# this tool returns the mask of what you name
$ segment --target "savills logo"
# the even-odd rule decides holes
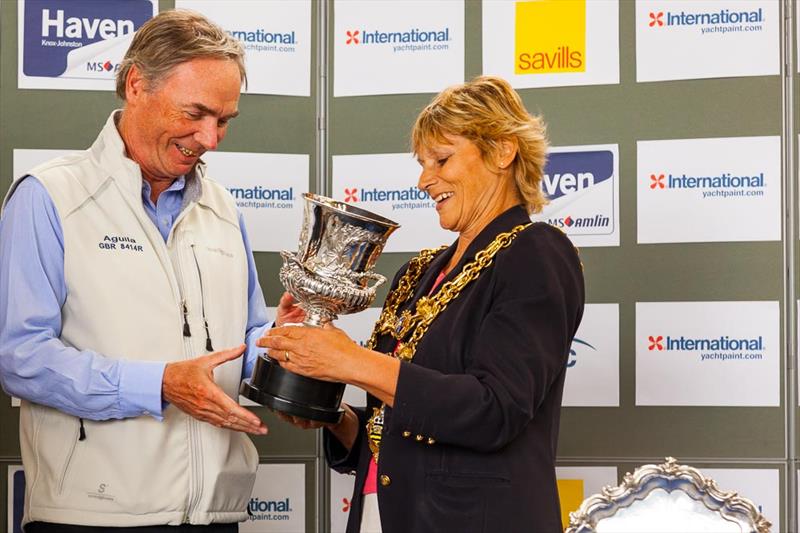
[[[515,15],[515,74],[534,74],[580,72],[586,72],[586,0],[539,0],[533,1],[516,2]]]

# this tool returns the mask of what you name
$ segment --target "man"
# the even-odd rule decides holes
[[[255,448],[245,433],[266,434],[265,424],[235,401],[240,380],[250,374],[257,352],[254,344],[267,326],[266,311],[242,218],[227,190],[207,178],[200,156],[223,140],[230,120],[237,115],[241,84],[246,81],[242,46],[220,28],[196,13],[168,10],[144,24],[134,38],[117,75],[117,94],[126,102],[122,111],[114,111],[90,150],[44,163],[11,186],[0,222],[0,380],[6,392],[23,399],[20,415],[21,451],[27,479],[24,520],[26,532],[108,531],[110,527],[151,531],[237,531],[236,522],[244,520],[258,462]],[[299,321],[303,314],[286,294],[279,305],[276,322]]]

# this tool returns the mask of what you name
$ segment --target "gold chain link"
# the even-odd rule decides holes
[[[400,342],[413,328],[411,338],[405,343],[400,343],[395,353],[398,358],[408,362],[412,360],[418,343],[434,320],[461,291],[492,263],[494,256],[502,249],[510,245],[518,233],[532,224],[531,223],[515,226],[511,231],[499,234],[486,248],[477,253],[474,260],[467,264],[456,278],[444,284],[434,297],[423,297],[418,300],[413,314],[407,310],[397,317],[397,311],[402,304],[410,298],[420,278],[438,252],[444,248],[423,250],[420,255],[411,260],[408,268],[395,289],[388,296],[383,310],[368,342],[367,348],[374,350],[379,335],[390,334]],[[379,408],[373,408],[373,414],[367,424],[368,442],[374,458],[377,463],[382,434],[385,409],[385,403]]]

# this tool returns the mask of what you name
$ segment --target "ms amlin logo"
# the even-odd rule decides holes
[[[764,190],[766,186],[763,172],[746,175],[738,175],[726,172],[714,175],[696,175],[684,173],[677,174],[658,172],[650,173],[648,183],[649,189],[657,191],[668,189],[673,190],[680,190],[699,191],[703,198],[757,197],[764,195]]]
[[[574,197],[589,188],[613,178],[614,166],[614,154],[607,150],[595,150],[597,151],[550,152],[542,182],[543,191],[553,203],[560,201],[567,204],[569,197]],[[611,220],[610,213],[598,212],[596,208],[594,212],[588,213],[570,214],[558,217],[548,217],[546,221],[551,225],[562,228],[595,228],[606,229],[611,227]]]
[[[649,11],[646,23],[649,28],[690,27],[698,27],[701,34],[762,31],[764,28],[763,24],[764,20],[763,9],[759,8],[751,11],[733,11],[725,8],[713,11],[687,12],[683,10],[679,12],[663,11]]]
[[[152,4],[146,0],[103,2],[88,0],[75,0],[68,2],[57,0],[42,0],[26,4],[24,12],[24,36],[23,71],[26,76],[59,77],[67,71],[69,53],[75,49],[132,34],[152,15]],[[91,73],[116,71],[118,67],[106,58],[106,50],[101,46],[96,50],[100,56],[91,57],[81,66],[82,72]]]
[[[647,339],[647,349],[651,352],[669,352],[676,351],[694,353],[698,354],[700,361],[725,361],[758,360],[763,359],[765,350],[763,337],[731,337],[727,335],[722,335],[718,337],[700,337],[649,335]]]
[[[451,39],[449,26],[444,28],[424,29],[414,28],[397,31],[391,31],[352,29],[345,31],[345,45],[391,45],[393,52],[416,52],[434,50],[444,50],[449,49],[449,43]]]
[[[421,190],[414,186],[402,189],[370,188],[344,187],[344,202],[348,203],[369,202],[377,202],[390,204],[393,211],[398,210],[410,210],[424,208],[433,208],[434,204],[427,192]]]

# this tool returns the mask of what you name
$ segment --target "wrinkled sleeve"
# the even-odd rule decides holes
[[[245,342],[247,346],[242,371],[242,378],[250,378],[258,356],[264,349],[257,346],[256,341],[263,336],[267,328],[271,327],[274,322],[267,318],[266,304],[259,281],[253,254],[242,215],[239,212],[239,224],[247,256],[248,270],[248,310]]]
[[[32,402],[53,407],[69,414],[94,420],[99,420],[150,415],[158,419],[162,417],[161,386],[165,363],[123,360],[108,357],[90,350],[80,350],[64,345],[59,339],[61,332],[61,308],[68,296],[64,275],[64,238],[60,220],[54,204],[43,185],[35,178],[28,176],[15,189],[0,219],[0,383],[7,394]]]

